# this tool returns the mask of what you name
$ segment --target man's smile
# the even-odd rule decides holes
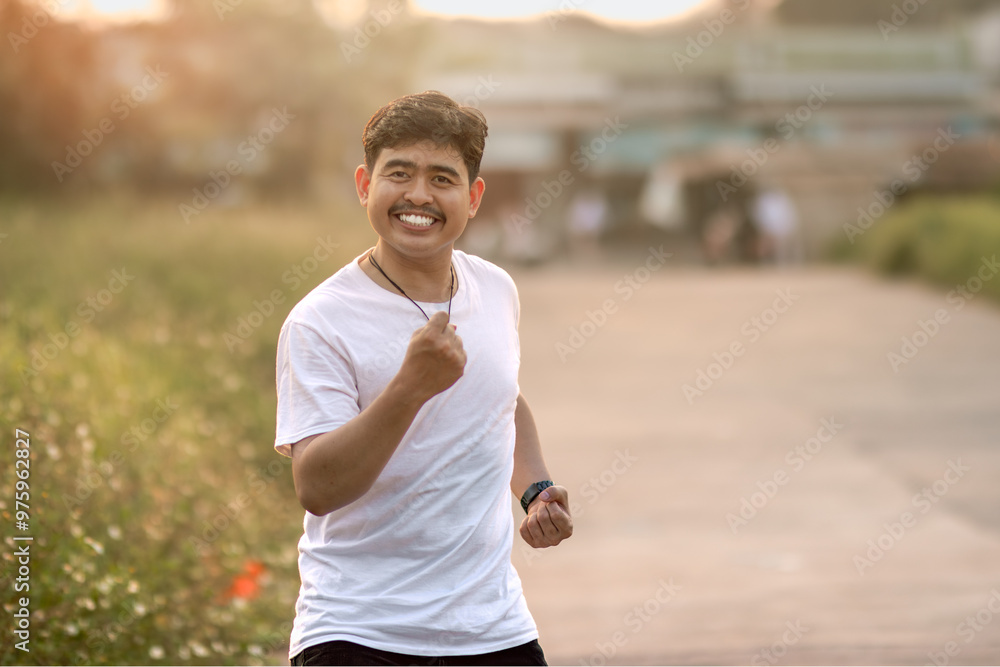
[[[406,227],[417,229],[425,229],[430,227],[436,222],[444,220],[444,215],[437,211],[427,208],[400,205],[390,208],[389,215],[394,217]]]
[[[417,214],[401,214],[396,216],[403,222],[412,226],[421,227],[428,227],[435,222],[435,218],[428,216]]]

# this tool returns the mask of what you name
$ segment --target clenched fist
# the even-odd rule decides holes
[[[529,505],[526,517],[522,520],[519,531],[526,543],[535,548],[544,548],[556,545],[573,534],[573,522],[570,514],[567,490],[561,486],[553,486],[546,489]]]
[[[455,326],[448,323],[448,314],[440,310],[433,315],[425,325],[413,333],[401,367],[398,376],[420,400],[425,401],[450,387],[463,375],[466,359],[461,338],[457,335]]]

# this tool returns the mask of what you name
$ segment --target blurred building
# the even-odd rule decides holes
[[[558,250],[563,244],[567,208],[579,188],[597,189],[608,198],[613,234],[628,235],[651,223],[693,235],[718,207],[736,202],[744,211],[759,191],[776,188],[787,193],[801,215],[801,241],[808,257],[820,256],[844,226],[919,189],[957,190],[981,188],[997,180],[1000,163],[989,151],[987,138],[1000,127],[1000,9],[995,2],[902,3],[915,11],[906,14],[899,3],[788,0],[766,4],[731,1],[680,24],[653,30],[619,30],[595,23],[573,11],[551,12],[535,22],[435,21],[419,59],[413,89],[436,88],[483,109],[491,124],[484,169],[489,191],[481,215],[497,227],[475,241],[502,251],[505,243],[525,258]],[[641,205],[644,200],[682,209],[680,216],[665,209],[656,221]]]

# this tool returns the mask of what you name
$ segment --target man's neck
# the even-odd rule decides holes
[[[399,291],[386,277],[397,284],[413,300],[426,302],[444,302],[449,300],[452,281],[452,249],[448,248],[446,252],[437,257],[426,259],[416,259],[402,255],[390,247],[380,243],[372,251],[374,258],[374,264],[370,256],[361,260],[361,267],[369,277],[386,290],[398,293]],[[376,268],[376,264],[384,271],[385,275]]]

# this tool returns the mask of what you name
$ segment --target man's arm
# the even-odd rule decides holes
[[[291,448],[293,477],[297,496],[304,509],[320,517],[350,504],[369,490],[390,459],[423,404],[432,397],[454,384],[463,375],[466,357],[461,340],[447,321],[447,314],[440,312],[432,316],[426,325],[415,332],[410,342],[401,368],[382,393],[358,415],[335,430],[306,438],[293,444]]]
[[[527,543],[536,548],[554,546],[572,535],[573,525],[570,514],[567,490],[561,486],[552,486],[542,492],[529,505],[527,515],[520,525],[520,534]],[[537,428],[530,410],[522,394],[518,394],[515,412],[515,425],[516,433],[513,474],[511,480],[511,490],[519,500],[530,485],[537,482],[551,479],[543,459]]]

